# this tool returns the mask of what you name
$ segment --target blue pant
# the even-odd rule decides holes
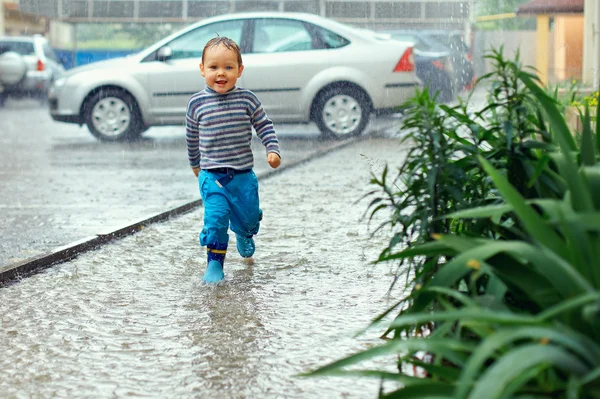
[[[234,175],[233,179],[221,188],[215,181],[227,175],[202,170],[198,178],[199,182],[200,193],[204,204],[204,225],[199,236],[200,245],[212,248],[226,249],[229,239],[228,230],[229,226],[233,232],[241,236],[250,237],[258,233],[262,212],[259,206],[258,183],[257,177],[253,171],[246,173]]]

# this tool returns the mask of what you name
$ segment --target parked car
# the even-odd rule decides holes
[[[434,95],[438,101],[446,103],[452,101],[460,90],[457,81],[454,64],[449,51],[441,45],[437,45],[421,38],[419,34],[412,32],[393,30],[383,30],[378,32],[381,35],[386,35],[396,40],[406,41],[414,43],[414,53],[417,76],[422,80],[423,84],[427,87],[429,94],[433,99]]]
[[[360,134],[366,126],[372,113],[393,110],[410,98],[421,83],[415,72],[411,44],[388,39],[384,41],[363,35],[355,29],[335,21],[310,14],[292,13],[254,12],[220,16],[202,20],[160,41],[137,54],[123,58],[104,61],[72,69],[52,86],[49,99],[51,116],[57,121],[86,124],[93,135],[102,140],[121,140],[134,138],[150,126],[163,125],[181,125],[184,120],[186,106],[190,96],[205,87],[199,69],[204,44],[217,34],[229,37],[240,44],[245,69],[237,85],[254,91],[262,102],[270,118],[277,123],[306,123],[313,120],[325,136],[342,137]]]
[[[451,75],[454,89],[458,92],[469,89],[472,85],[475,78],[473,62],[468,48],[457,32],[432,30],[416,30],[394,29],[382,31],[391,35],[392,37],[404,40],[408,37],[412,38],[418,44],[414,47],[428,53],[446,53],[452,66],[452,71]]]
[[[21,98],[26,97],[34,97],[44,100],[53,81],[61,77],[64,72],[64,68],[56,56],[47,39],[39,35],[25,37],[0,37],[0,106],[9,97]]]
[[[462,31],[436,30],[424,30],[420,32],[424,38],[433,40],[444,45],[449,50],[452,60],[456,67],[459,78],[459,84],[462,89],[470,89],[475,81],[475,75],[471,49],[468,47],[463,38],[464,34]]]

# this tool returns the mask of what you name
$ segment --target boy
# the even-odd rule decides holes
[[[217,283],[224,278],[223,267],[229,239],[228,232],[229,225],[236,235],[237,249],[241,257],[248,258],[254,254],[255,248],[253,236],[258,233],[262,212],[259,207],[258,182],[253,170],[253,154],[251,149],[252,127],[266,148],[268,164],[273,168],[280,166],[280,148],[272,122],[267,116],[259,100],[251,91],[236,86],[237,80],[241,75],[244,68],[239,46],[231,39],[224,37],[217,37],[208,41],[203,50],[200,71],[206,82],[206,88],[192,96],[189,101],[186,116],[186,134],[188,157],[194,174],[198,177],[200,192],[204,205],[204,225],[199,237],[201,246],[207,246],[207,267],[202,280],[208,283]]]

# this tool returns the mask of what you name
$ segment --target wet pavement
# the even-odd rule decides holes
[[[105,234],[124,226],[200,198],[195,179],[188,165],[183,126],[151,128],[140,141],[132,143],[105,143],[97,141],[85,127],[55,122],[51,119],[47,110],[35,101],[16,101],[8,100],[6,108],[0,108],[0,211],[3,216],[0,220],[0,268],[26,260],[75,241],[100,234]],[[321,140],[315,127],[310,125],[277,125],[282,148],[284,166],[339,144]],[[253,144],[255,155],[255,171],[259,174],[270,170],[261,144],[256,140]],[[371,130],[395,123],[388,120],[373,123]]]
[[[195,398],[350,398],[377,397],[379,381],[336,378],[303,379],[294,376],[377,342],[379,330],[354,339],[353,335],[402,294],[398,292],[386,295],[394,274],[390,265],[370,265],[386,245],[388,237],[385,232],[372,237],[363,216],[368,202],[359,200],[369,189],[370,172],[380,174],[385,163],[399,164],[403,153],[397,139],[371,139],[357,143],[260,182],[261,205],[265,215],[258,237],[254,264],[243,260],[236,252],[233,239],[227,257],[225,283],[215,287],[200,283],[206,257],[197,240],[202,218],[202,209],[150,226],[141,231],[0,290],[1,329],[0,390],[6,398],[36,397],[91,398],[116,397]]]

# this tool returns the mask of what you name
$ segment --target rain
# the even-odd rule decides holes
[[[407,214],[414,210],[414,203],[395,213],[391,206],[372,213],[381,178],[393,179],[416,150],[405,125],[415,107],[409,103],[420,92],[439,110],[460,109],[475,120],[497,86],[484,78],[498,66],[490,55],[494,49],[539,78],[539,84],[565,98],[575,92],[579,99],[596,106],[600,68],[600,4],[593,0],[0,0],[0,397],[377,398],[406,386],[411,380],[384,378],[403,371],[396,354],[366,359],[361,370],[378,370],[377,379],[357,375],[306,376],[305,374],[356,353],[380,346],[390,339],[386,327],[399,312],[386,313],[415,290],[413,282],[418,272],[398,259],[380,262]],[[210,255],[198,241],[210,217],[200,194],[209,152],[203,147],[214,130],[218,136],[235,136],[237,126],[244,124],[252,134],[241,144],[232,137],[215,152],[236,153],[242,147],[251,161],[242,171],[228,163],[234,180],[250,169],[256,174],[262,213],[255,254],[243,258],[232,230],[228,230],[228,247],[222,265],[224,277],[217,285],[203,281]],[[246,88],[261,104],[250,103],[241,123],[236,119],[216,129],[209,119],[199,120],[200,164],[194,165],[190,149],[191,100],[198,92],[228,96]],[[231,92],[221,93],[203,77],[207,40],[217,36],[229,37],[238,45],[242,68]],[[272,122],[278,146],[261,134],[264,125],[255,119],[261,107]],[[564,112],[569,127],[583,129],[574,98]],[[391,197],[412,179],[390,180]],[[281,166],[270,165],[268,155],[280,150]],[[404,372],[412,378],[428,374],[418,367]],[[455,129],[465,140],[472,125]]]

